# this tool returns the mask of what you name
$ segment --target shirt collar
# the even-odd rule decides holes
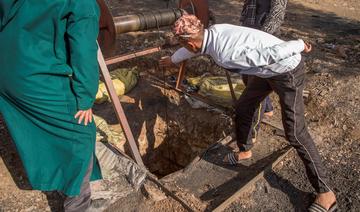
[[[207,49],[209,37],[209,32],[206,28],[204,31],[204,36],[201,50],[201,54],[205,54]]]

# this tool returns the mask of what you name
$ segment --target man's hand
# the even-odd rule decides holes
[[[159,61],[159,66],[162,67],[169,67],[174,65],[171,60],[171,57],[169,56],[165,56],[167,57],[162,57]]]
[[[310,43],[306,42],[304,42],[305,46],[304,44],[304,50],[302,50],[306,53],[309,53],[312,49],[312,45]]]
[[[75,118],[75,119],[79,119],[78,122],[78,124],[82,123],[82,121],[84,121],[84,125],[87,126],[87,124],[92,122],[93,118],[93,116],[92,109],[87,109],[89,110],[80,110],[76,113]]]

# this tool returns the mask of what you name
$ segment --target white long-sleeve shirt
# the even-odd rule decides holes
[[[301,39],[286,42],[272,35],[256,29],[227,24],[218,24],[212,26],[204,31],[204,37],[201,52],[197,54],[191,52],[184,48],[181,48],[174,53],[171,58],[173,63],[177,63],[201,54],[206,54],[211,56],[218,65],[234,72],[242,74],[255,75],[264,78],[266,78],[284,73],[293,70],[301,61],[301,53],[304,49],[304,43]]]

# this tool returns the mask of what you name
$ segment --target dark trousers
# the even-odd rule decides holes
[[[254,76],[249,77],[247,86],[237,103],[235,111],[236,134],[238,144],[240,151],[249,151],[252,147],[252,135],[251,131],[254,126],[253,118],[257,109],[262,101],[273,91],[279,96],[280,100],[282,119],[286,137],[289,142],[296,150],[305,165],[307,175],[313,187],[320,193],[329,191],[331,189],[327,185],[326,173],[322,165],[318,151],[309,133],[305,124],[303,96],[304,80],[305,75],[304,70],[304,62],[302,61],[293,71],[269,78],[261,78]]]
[[[81,186],[80,193],[78,196],[70,197],[66,197],[65,201],[64,202],[64,211],[67,212],[84,212],[89,208],[91,201],[91,200],[90,177],[92,172],[93,164],[93,157],[90,161],[89,166],[85,175],[84,178],[83,182]]]
[[[260,124],[264,116],[264,113],[267,112],[273,111],[273,108],[271,100],[269,96],[266,96],[265,98],[260,104],[256,111],[252,121],[253,123],[252,131],[251,132],[252,138],[256,138],[257,137],[257,133],[260,128]],[[251,76],[247,75],[242,75],[242,79],[245,85],[246,87],[250,76],[251,79]]]

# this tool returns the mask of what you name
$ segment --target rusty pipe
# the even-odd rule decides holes
[[[141,13],[137,14],[129,15],[114,17],[113,19],[115,26],[116,34],[120,34],[130,32],[145,30],[157,28],[165,26],[169,26],[173,24],[183,13],[181,9],[168,9],[164,10],[158,10]]]
[[[156,48],[152,48],[137,52],[124,55],[122,55],[110,58],[106,60],[106,65],[109,65],[121,62],[127,60],[128,60],[139,57],[154,53],[161,51],[161,47],[154,47]]]
[[[182,8],[188,12],[197,16],[201,20],[205,27],[207,27],[209,20],[209,15],[208,0],[179,0],[179,8],[173,9],[161,10],[142,13],[134,15],[121,16],[113,18],[110,11],[107,6],[106,2],[103,0],[97,0],[100,8],[101,13],[99,25],[100,25],[100,30],[98,40],[101,47],[104,52],[105,56],[113,55],[113,52],[115,52],[115,46],[116,34],[119,34],[134,31],[158,28],[159,27],[172,25],[182,14]]]

